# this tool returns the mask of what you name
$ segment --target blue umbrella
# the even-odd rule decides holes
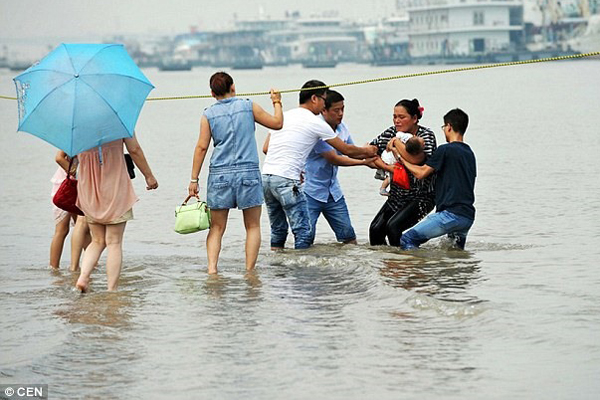
[[[133,136],[135,124],[147,96],[154,87],[144,75],[120,44],[62,44],[37,63],[13,79],[17,90],[19,117],[18,130],[35,135],[64,151],[70,156],[114,140]]]

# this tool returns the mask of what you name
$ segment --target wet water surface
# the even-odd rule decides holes
[[[461,106],[472,118],[466,138],[478,157],[477,218],[464,251],[450,251],[444,241],[433,241],[417,252],[367,246],[368,225],[384,200],[378,193],[380,182],[373,179],[373,171],[363,167],[340,168],[340,177],[360,245],[339,246],[324,220],[317,227],[317,246],[305,251],[269,252],[268,216],[263,212],[263,243],[257,269],[249,274],[244,271],[242,213],[232,210],[217,277],[206,275],[205,232],[184,236],[173,233],[174,208],[185,197],[200,114],[209,101],[154,102],[146,104],[137,127],[138,136],[161,187],[156,192],[146,192],[141,176],[133,181],[140,200],[125,233],[124,267],[118,293],[106,293],[105,258],[93,274],[90,294],[82,295],[72,290],[77,276],[67,271],[69,256],[66,250],[59,273],[46,269],[53,226],[49,198],[54,149],[28,134],[16,133],[16,105],[8,101],[0,102],[0,202],[4,210],[0,223],[0,300],[3,325],[0,335],[0,383],[48,383],[51,398],[158,398],[364,399],[596,398],[600,390],[600,304],[598,264],[600,257],[600,140],[596,130],[600,108],[598,59],[489,70],[340,88],[346,99],[346,121],[356,143],[365,143],[391,124],[392,105],[401,98],[419,98],[426,109],[422,123],[433,128],[441,145],[441,118],[448,109]],[[306,70],[296,67],[234,72],[238,92],[293,88],[314,77],[329,83],[437,69],[433,67],[375,68],[342,64],[333,70]],[[198,69],[185,73],[145,72],[158,89],[152,95],[206,94],[211,69]],[[10,71],[0,70],[0,93],[13,94]],[[284,109],[291,109],[298,101],[296,95],[284,95]],[[266,130],[257,128],[258,141],[262,143]],[[254,100],[269,108],[267,97]]]

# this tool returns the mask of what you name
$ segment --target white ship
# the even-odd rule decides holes
[[[515,51],[523,45],[523,0],[409,0],[407,9],[410,20],[409,30],[410,54],[413,58],[441,57],[446,59],[469,60],[484,56],[490,53]]]

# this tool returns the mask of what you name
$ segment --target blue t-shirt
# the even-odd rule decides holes
[[[322,202],[327,203],[330,194],[334,201],[338,201],[343,195],[337,176],[338,166],[329,163],[321,154],[335,149],[321,138],[311,151],[307,159],[305,167],[305,185],[304,189],[305,193],[314,199]],[[336,127],[336,135],[344,142],[350,144],[354,144],[347,128],[343,122]]]
[[[431,167],[436,171],[436,211],[438,212],[446,210],[455,214],[471,219],[475,219],[475,209],[473,205],[475,200],[474,189],[476,174],[476,161],[475,156],[470,147],[465,142],[451,142],[440,146],[425,163]]]

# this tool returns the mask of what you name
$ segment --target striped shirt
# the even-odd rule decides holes
[[[388,199],[388,203],[394,211],[404,207],[407,201],[417,199],[432,205],[435,204],[435,173],[426,178],[421,180],[417,179],[408,171],[410,181],[410,189],[402,189],[391,181],[390,188],[390,193]],[[427,160],[431,156],[437,147],[436,139],[434,133],[428,128],[419,126],[416,135],[424,139],[424,152]],[[378,147],[378,154],[380,154],[385,150],[390,139],[396,136],[396,129],[392,125],[369,143]]]

